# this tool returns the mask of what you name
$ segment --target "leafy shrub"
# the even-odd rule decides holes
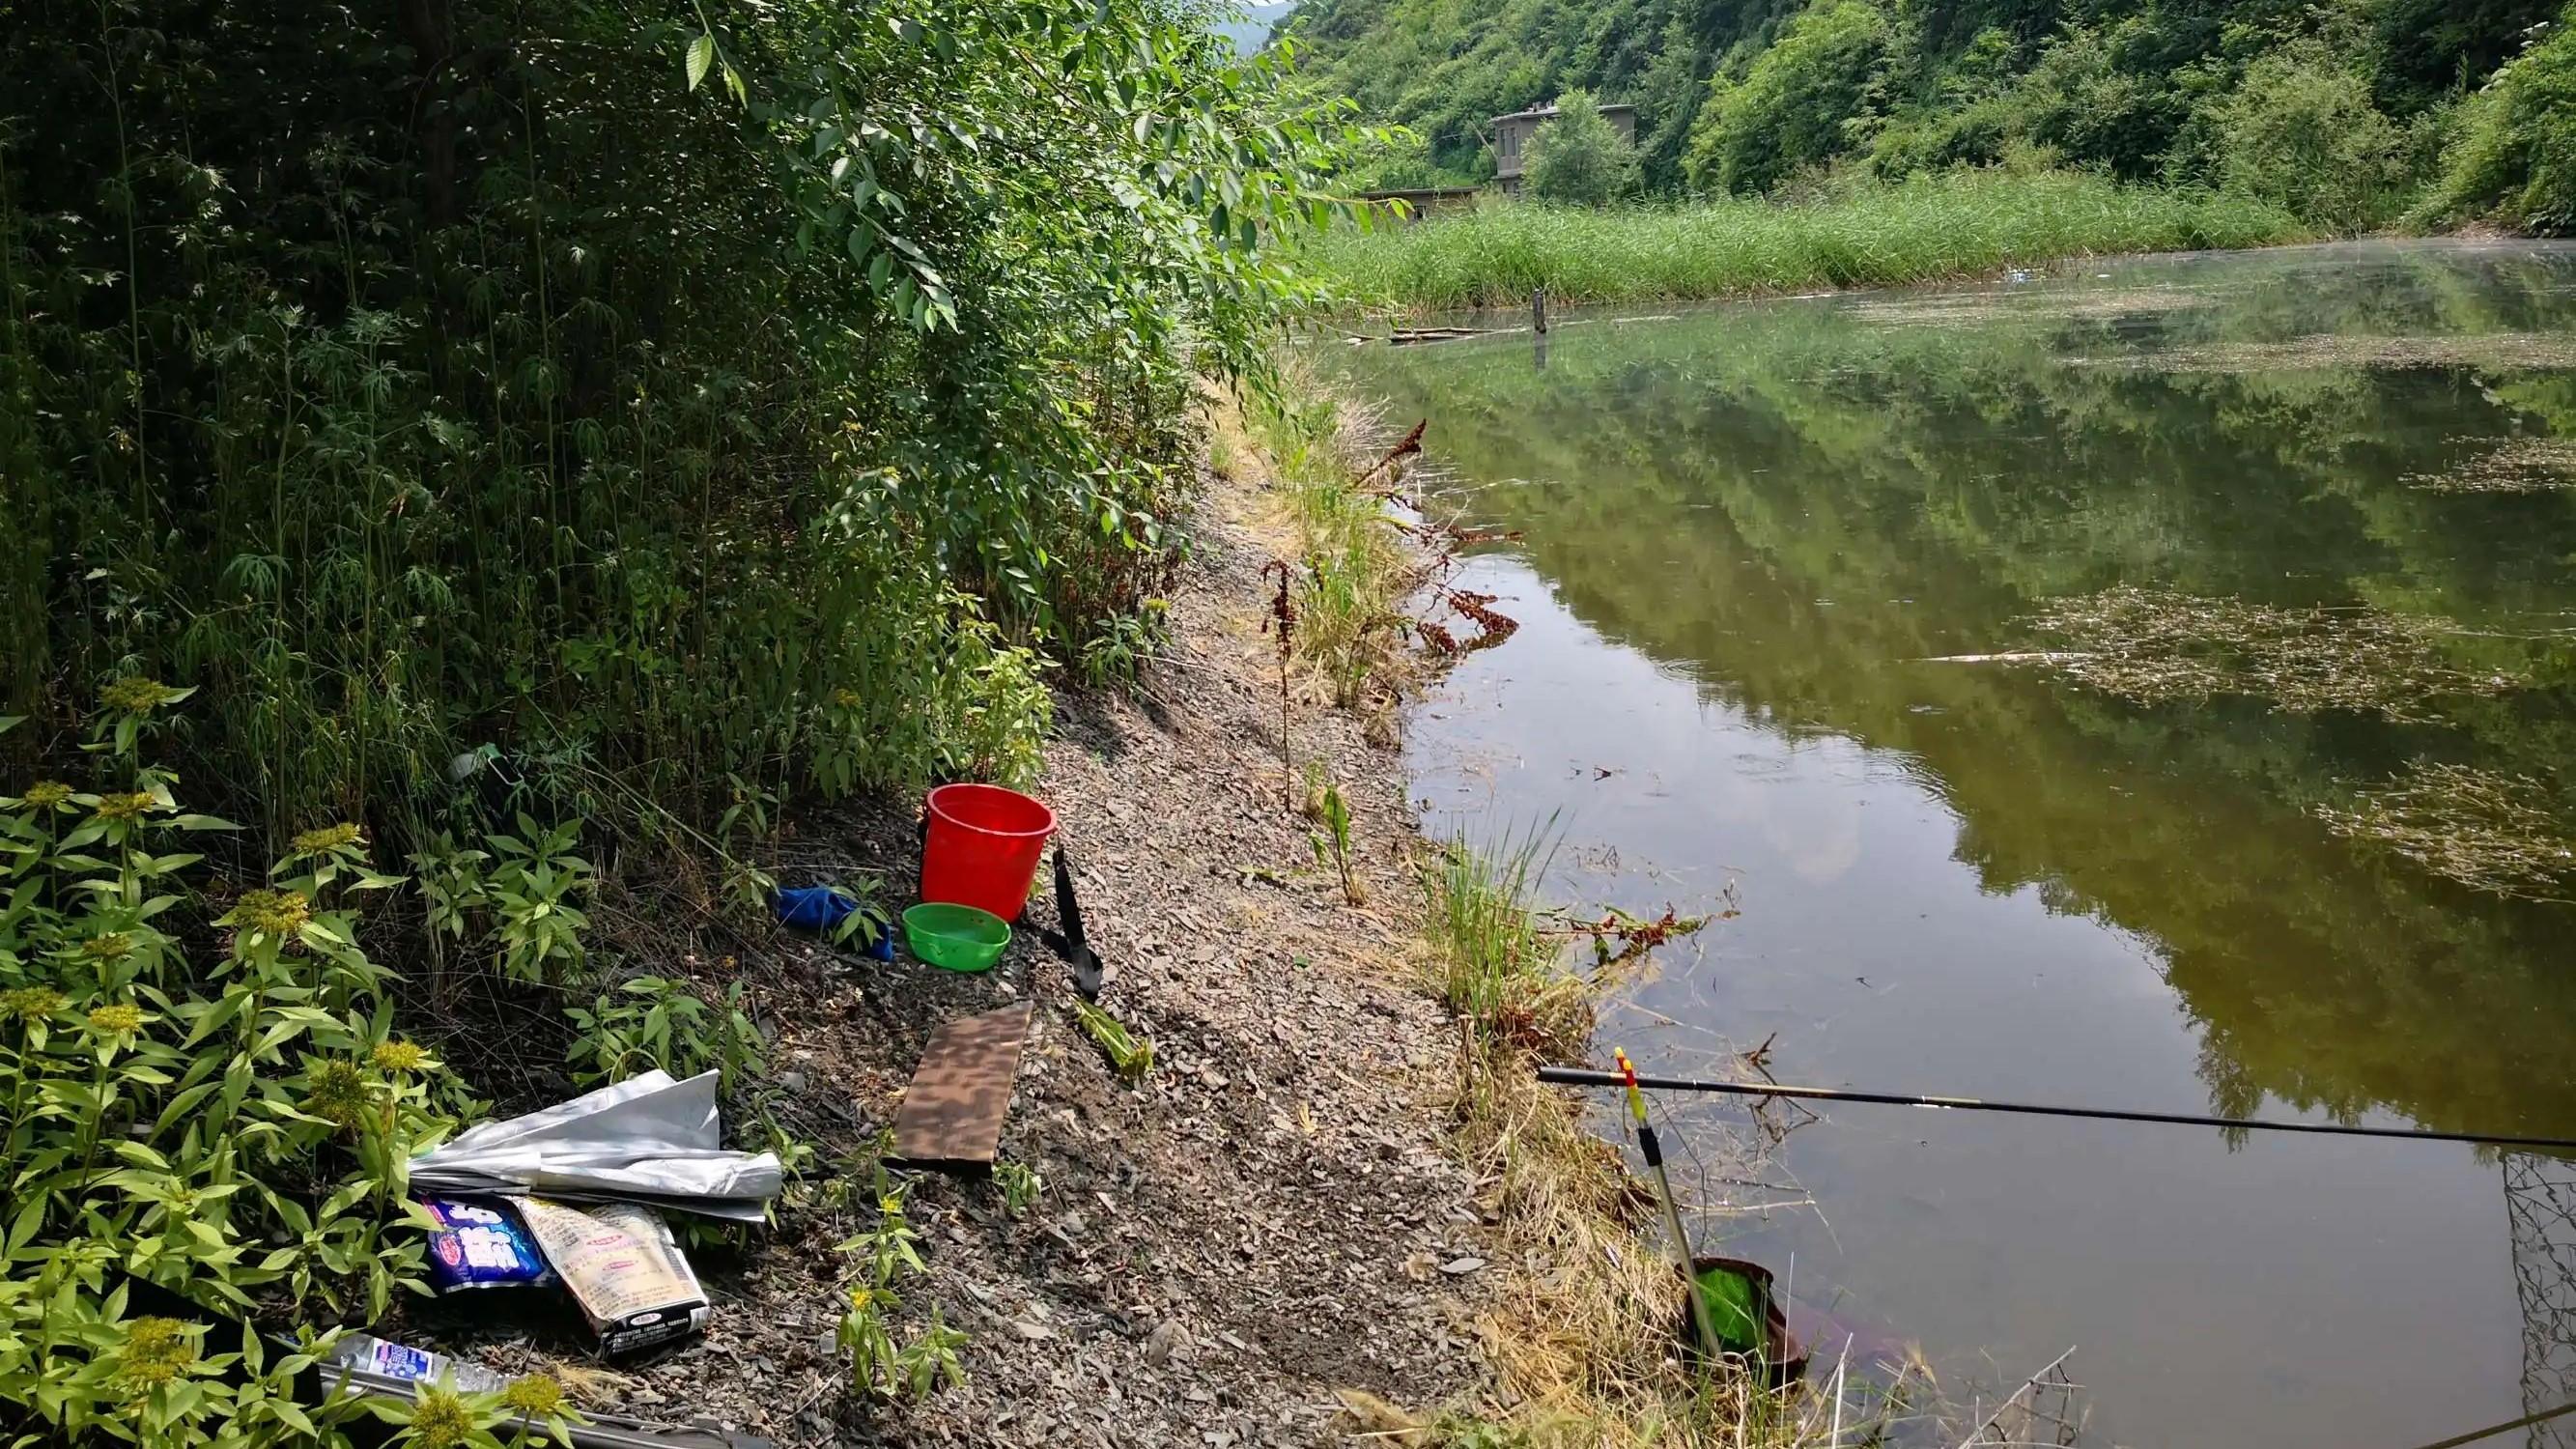
[[[2190,106],[2154,59],[2161,38],[2146,17],[2133,16],[2108,27],[2072,25],[2050,42],[2008,93],[2001,122],[2005,133],[2052,149],[2071,162],[2098,167],[2128,180],[2154,177]]]
[[[2316,47],[2302,45],[2267,53],[2251,64],[2236,87],[2209,109],[2215,178],[2225,188],[2275,204],[2322,228],[2349,234],[2383,224],[2404,206],[2408,175],[2405,133],[2373,105],[2367,80],[2352,68],[2338,64]]]
[[[96,788],[39,779],[0,799],[0,1166],[12,1184],[0,1282],[0,1400],[48,1442],[114,1439],[169,1446],[301,1444],[326,1434],[287,1389],[321,1344],[279,1354],[256,1335],[140,1312],[129,1279],[245,1321],[256,1311],[383,1314],[397,1289],[421,1286],[424,1245],[403,1230],[408,1160],[453,1129],[464,1097],[426,1050],[391,1034],[385,972],[360,947],[360,895],[396,884],[367,867],[363,833],[344,823],[304,831],[262,884],[213,905],[195,900],[178,878],[201,861],[189,838],[233,826],[179,809],[172,772],[143,764],[140,747],[169,691],[147,698],[128,683],[113,686],[96,740]]]
[[[2021,48],[2010,33],[1996,26],[1980,30],[1938,74],[1936,105],[1908,107],[1880,130],[1870,153],[1871,169],[1882,178],[1896,179],[1921,171],[1965,165],[1986,165],[2000,160],[2018,133],[2009,97]]]
[[[1756,57],[1739,82],[1715,76],[1694,126],[1683,165],[1693,184],[1704,191],[1763,192],[1795,171],[1842,156],[1866,144],[1875,119],[1884,114],[1886,73],[1903,42],[1896,21],[1873,0],[1820,0],[1790,23],[1775,43]]]
[[[2454,219],[2489,214],[2516,226],[2549,233],[2576,231],[2576,27],[2563,22],[2540,43],[2499,70],[2486,87],[2468,101],[2459,120],[2460,134],[2438,188],[2423,210],[2429,217]]]
[[[1557,115],[1539,126],[1531,140],[1523,187],[1534,199],[1599,207],[1632,191],[1638,182],[1638,162],[1633,144],[1601,112],[1593,94],[1574,89],[1556,101]]]
[[[483,837],[484,849],[461,846],[448,831],[439,833],[410,857],[426,913],[425,940],[434,965],[444,969],[452,952],[467,950],[487,957],[501,976],[527,985],[561,983],[578,976],[587,958],[583,937],[591,922],[577,902],[586,900],[595,884],[595,866],[577,852],[578,823],[545,827],[522,812],[517,818],[518,835],[495,833]]]
[[[960,666],[938,694],[944,717],[942,754],[947,774],[1023,788],[1033,785],[1043,770],[1043,738],[1052,713],[1052,699],[1040,677],[1048,663],[1027,647],[1005,644],[991,625],[972,620],[961,634],[958,655]]]
[[[682,1080],[712,1069],[719,1072],[719,1092],[730,1097],[740,1082],[767,1074],[767,1039],[752,1018],[741,982],[730,983],[720,1005],[711,1007],[688,982],[653,976],[635,977],[598,996],[589,1008],[567,1008],[566,1015],[577,1031],[571,1054],[581,1084],[614,1083],[656,1068]]]
[[[1365,149],[1353,162],[1346,176],[1352,190],[1427,189],[1472,186],[1487,178],[1475,169],[1447,166],[1432,151],[1427,138],[1411,130],[1398,130]]]
[[[1084,645],[1078,660],[1084,684],[1097,691],[1135,685],[1145,663],[1162,650],[1169,638],[1168,599],[1150,598],[1141,601],[1137,612],[1108,620]]]
[[[455,818],[450,762],[488,743],[617,786],[593,831],[642,833],[643,800],[700,827],[729,775],[831,793],[976,769],[1023,771],[1043,698],[1034,654],[1070,657],[1105,622],[1167,592],[1193,473],[1198,380],[1253,366],[1280,314],[1306,295],[1277,244],[1342,206],[1316,178],[1350,135],[1335,110],[1287,98],[1276,57],[1237,62],[1187,8],[1136,0],[929,0],[898,24],[833,0],[741,6],[509,6],[478,0],[394,10],[30,2],[11,16],[19,53],[0,87],[0,138],[0,530],[3,703],[67,726],[65,680],[139,667],[204,685],[211,703],[172,761],[277,838],[319,815],[358,810],[408,852]]]
[[[499,963],[505,976],[532,984],[568,978],[579,969],[584,958],[581,936],[590,924],[587,915],[572,903],[588,894],[595,872],[590,862],[575,853],[579,825],[568,823],[545,829],[523,813],[517,818],[521,835],[496,834],[486,838],[497,860],[484,885],[484,900],[498,924]]]

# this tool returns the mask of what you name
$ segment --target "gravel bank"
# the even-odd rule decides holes
[[[1470,1320],[1488,1252],[1469,1176],[1445,1150],[1455,1035],[1413,972],[1415,887],[1404,859],[1414,830],[1396,758],[1350,717],[1301,701],[1294,725],[1298,758],[1324,757],[1350,803],[1369,906],[1350,907],[1284,798],[1272,645],[1262,634],[1262,563],[1291,548],[1254,486],[1214,480],[1198,525],[1198,551],[1172,604],[1173,644],[1136,698],[1064,696],[1041,794],[1057,809],[1092,942],[1120,973],[1105,1002],[1156,1047],[1156,1069],[1140,1086],[1123,1083],[1073,1019],[1065,971],[1026,930],[991,975],[958,977],[910,963],[859,965],[795,941],[752,943],[700,975],[739,974],[759,1001],[794,1120],[823,1152],[817,1175],[865,1160],[932,1028],[944,1019],[1032,996],[1039,1006],[1002,1150],[1045,1180],[1036,1206],[1012,1219],[996,1184],[923,1176],[910,1196],[929,1271],[903,1284],[898,1338],[937,1309],[968,1334],[964,1385],[903,1406],[856,1397],[832,1340],[846,1264],[833,1246],[875,1218],[863,1167],[846,1193],[804,1192],[749,1246],[693,1250],[717,1308],[706,1340],[597,1384],[600,1401],[655,1416],[711,1419],[789,1444],[1294,1445],[1344,1442],[1340,1389],[1428,1407],[1473,1386],[1481,1372]],[[907,800],[798,822],[788,869],[876,869],[900,896],[918,865]],[[420,1312],[416,1335],[518,1369],[580,1360],[577,1331],[439,1304]],[[1032,919],[1053,921],[1043,882]]]

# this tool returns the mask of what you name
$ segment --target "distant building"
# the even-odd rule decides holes
[[[1492,118],[1498,183],[1506,193],[1518,193],[1528,142],[1540,126],[1558,116],[1558,108],[1552,104]],[[1633,105],[1600,105],[1599,111],[1616,128],[1623,138],[1633,142],[1636,130],[1637,111]]]
[[[1443,187],[1439,188],[1403,188],[1372,190],[1361,193],[1361,200],[1376,203],[1403,202],[1407,222],[1417,222],[1439,212],[1473,207],[1481,189],[1477,187]]]

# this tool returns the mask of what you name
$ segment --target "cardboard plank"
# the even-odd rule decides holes
[[[956,1171],[988,1171],[998,1155],[999,1140],[1031,1021],[1032,1004],[1025,1002],[941,1024],[928,1042],[896,1118],[894,1156],[906,1165]]]

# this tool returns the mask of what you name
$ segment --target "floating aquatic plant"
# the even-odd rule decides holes
[[[2238,373],[2340,367],[2473,367],[2504,371],[2576,368],[2576,336],[2532,333],[2493,333],[2449,336],[2360,336],[2320,334],[2273,342],[2220,342],[2119,355],[2071,358],[2069,364],[2167,372]]]
[[[2388,850],[2442,877],[2484,892],[2527,899],[2555,899],[2555,888],[2576,871],[2576,839],[2561,801],[2551,789],[2533,777],[2480,770],[2464,765],[2418,761],[2389,783],[2362,790],[2350,807],[2321,806],[2315,811],[2333,833]]]
[[[2375,609],[2279,608],[2235,599],[2213,598],[2124,586],[2096,594],[2059,600],[2024,624],[2072,647],[2010,658],[2044,665],[2095,688],[2144,703],[2195,701],[2228,694],[2265,699],[2284,711],[2304,713],[2333,709],[2373,711],[2396,721],[2427,721],[2429,700],[2446,695],[2495,695],[2519,685],[2511,675],[2471,673],[2453,664],[2440,645],[2460,627],[2444,617],[2399,615]]]
[[[2131,316],[2157,315],[2208,305],[2209,296],[2180,288],[2106,288],[1999,289],[1878,298],[1852,303],[1845,311],[1855,319],[1886,325],[1979,326],[1999,321],[2106,321]]]
[[[2535,437],[2514,439],[2469,459],[2446,473],[2410,475],[2406,481],[2423,490],[2459,493],[2528,493],[2576,488],[2576,438]]]

